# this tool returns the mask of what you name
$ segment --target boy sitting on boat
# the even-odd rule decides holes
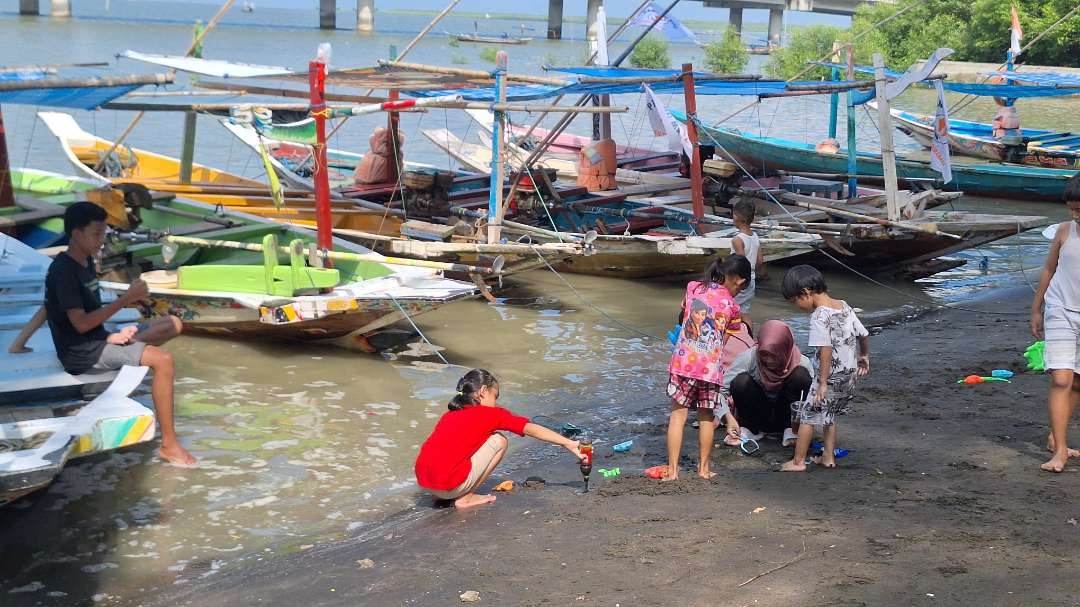
[[[180,334],[183,323],[174,316],[159,318],[138,327],[130,326],[112,334],[105,330],[104,323],[121,309],[146,297],[149,291],[145,282],[136,279],[117,300],[102,306],[96,270],[92,262],[93,255],[103,247],[106,233],[106,211],[90,202],[78,202],[65,209],[64,227],[69,243],[66,251],[57,255],[50,266],[46,278],[45,302],[9,348],[12,353],[27,352],[26,341],[47,319],[58,357],[65,370],[73,375],[119,369],[125,365],[150,367],[153,371],[152,395],[162,440],[158,455],[167,462],[181,466],[194,466],[198,461],[179,442],[175,433],[173,391],[174,366],[172,356],[159,346]]]

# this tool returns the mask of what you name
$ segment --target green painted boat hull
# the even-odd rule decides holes
[[[1025,200],[1062,200],[1066,183],[1078,171],[1005,164],[952,163],[953,181],[948,184],[940,183],[940,175],[925,161],[897,158],[897,174],[900,179],[930,179],[940,189],[962,191],[969,194]],[[811,144],[776,138],[759,136],[732,130],[701,126],[699,140],[702,145],[715,145],[722,156],[732,156],[749,169],[760,169],[815,173],[844,174],[848,172],[846,151],[835,154],[817,152]],[[882,160],[878,155],[860,154],[857,159],[857,173],[861,176],[883,176]],[[679,120],[685,117],[672,112]]]

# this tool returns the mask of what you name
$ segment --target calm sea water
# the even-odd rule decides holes
[[[151,447],[130,449],[69,466],[49,490],[0,510],[0,605],[65,604],[92,601],[131,603],[155,589],[300,549],[320,540],[356,534],[417,499],[411,477],[412,458],[466,368],[486,366],[502,380],[504,403],[526,415],[549,414],[587,425],[610,423],[628,397],[664,410],[665,347],[626,328],[660,336],[670,328],[683,285],[680,281],[635,281],[567,276],[575,291],[550,272],[538,271],[516,278],[499,303],[463,302],[418,318],[422,328],[453,366],[446,367],[415,337],[382,358],[296,345],[255,344],[185,337],[170,346],[178,362],[177,397],[181,437],[204,464],[199,470],[180,470],[155,463]],[[74,0],[74,19],[18,18],[11,0],[0,14],[0,47],[7,65],[111,61],[120,73],[153,71],[146,65],[113,57],[122,50],[180,54],[189,44],[192,20],[211,16],[214,6],[113,1],[107,13],[102,0]],[[379,13],[375,35],[317,30],[314,3],[303,10],[234,11],[206,41],[205,57],[304,68],[319,42],[331,41],[335,66],[362,66],[405,46],[430,17]],[[961,254],[974,263],[916,284],[873,285],[847,274],[829,275],[833,291],[873,315],[921,305],[922,300],[962,301],[990,288],[1036,280],[1046,243],[1036,232]],[[825,136],[826,100],[808,97],[761,103],[728,123],[743,129],[815,142]],[[70,173],[57,144],[29,107],[5,106],[8,141],[14,164]],[[539,74],[541,64],[578,64],[586,51],[581,24],[567,24],[565,41],[535,40],[526,47],[509,47],[511,70]],[[259,162],[209,117],[199,119],[197,161],[255,177],[260,176]],[[407,58],[419,62],[487,69],[478,46],[453,46],[441,31],[473,31],[473,20],[450,17]],[[452,166],[452,162],[424,139],[419,129],[442,126],[470,138],[474,132],[463,113],[438,111],[402,117],[408,158]],[[182,120],[178,115],[149,114],[129,137],[131,145],[178,155]],[[632,110],[613,119],[615,138],[635,145],[654,146],[639,97],[627,94],[613,99]],[[1075,101],[1026,102],[1023,109],[1025,125],[1079,129]],[[965,198],[956,207],[1064,217],[1061,206]],[[105,137],[116,138],[133,116],[124,112],[74,112],[83,127]],[[360,152],[382,116],[351,119],[330,144]],[[779,297],[775,281],[760,286],[755,315],[800,319]],[[746,98],[699,98],[699,114],[716,120],[747,104]],[[859,145],[876,145],[874,119],[860,114]],[[933,103],[929,93],[912,92],[899,104],[925,112]],[[518,23],[485,20],[478,26],[484,32],[517,32]],[[989,102],[971,105],[960,117],[987,120],[993,114]],[[699,59],[692,46],[672,46],[673,64]],[[915,145],[897,134],[898,146],[915,151]],[[343,26],[355,17],[343,10],[338,21]],[[574,130],[587,133],[587,121],[577,121]],[[596,306],[620,322],[601,317]]]

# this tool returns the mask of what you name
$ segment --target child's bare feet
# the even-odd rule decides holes
[[[786,472],[806,472],[806,466],[805,462],[799,462],[795,460],[791,460],[786,462],[780,467],[779,471]]]
[[[831,455],[827,456],[823,454],[819,456],[815,456],[812,460],[815,464],[819,465],[825,468],[836,468],[836,464],[835,455]]]
[[[455,500],[454,504],[456,508],[462,509],[479,506],[484,504],[491,503],[496,501],[496,496],[492,495],[469,493]]]
[[[700,470],[700,468],[698,472],[698,476],[706,480],[710,480],[718,474],[709,470]]]
[[[178,467],[189,468],[193,468],[198,466],[198,459],[178,443],[165,443],[163,442],[158,452],[161,459],[170,464]]]
[[[1052,434],[1049,434],[1047,440],[1047,451],[1053,453],[1055,450],[1055,442]],[[1068,448],[1068,459],[1076,458],[1080,458],[1080,450],[1072,448]]]
[[[677,467],[668,466],[660,480],[663,482],[673,481],[678,480],[679,476],[679,472]]]
[[[1041,469],[1045,471],[1057,473],[1063,472],[1067,463],[1068,456],[1056,455],[1041,465]]]

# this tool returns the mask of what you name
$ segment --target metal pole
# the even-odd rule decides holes
[[[849,90],[846,95],[847,109],[846,117],[847,121],[848,181],[848,198],[854,198],[857,194],[857,151],[854,97],[855,91]],[[846,78],[850,81],[854,80],[854,56],[853,43],[848,42],[847,47],[847,71]]]
[[[504,169],[503,155],[505,148],[505,113],[501,111],[494,111],[491,170],[489,191],[488,228],[488,244],[498,243],[501,238],[501,208],[503,203]],[[494,73],[498,102],[505,103],[506,97],[506,77],[508,57],[505,51],[498,51]]]
[[[829,131],[829,139],[835,139],[837,135],[839,94],[835,92],[830,95]],[[830,76],[832,81],[840,80],[840,71],[836,68],[832,68]]]
[[[687,118],[686,124],[688,137],[692,147],[691,168],[691,180],[692,208],[695,219],[699,221],[704,218],[703,193],[703,178],[701,168],[701,155],[698,143],[698,132],[696,124],[696,96],[691,63],[684,63],[682,67],[685,107]]]
[[[196,134],[197,116],[196,112],[185,112],[184,119],[180,171],[179,178],[181,183],[186,184],[191,183],[194,151]]]
[[[317,232],[317,243],[319,247],[328,250],[332,248],[332,221],[328,175],[326,144],[326,121],[325,86],[326,64],[318,60],[309,61],[309,85],[311,113],[315,120],[316,142],[314,149],[315,158],[313,179],[315,188]]]
[[[877,98],[882,163],[885,182],[888,216],[891,221],[898,221],[900,217],[898,201],[898,192],[895,151],[893,142],[889,100],[886,94],[886,78],[883,58],[880,53],[875,53],[872,58],[875,71],[876,99]]]

